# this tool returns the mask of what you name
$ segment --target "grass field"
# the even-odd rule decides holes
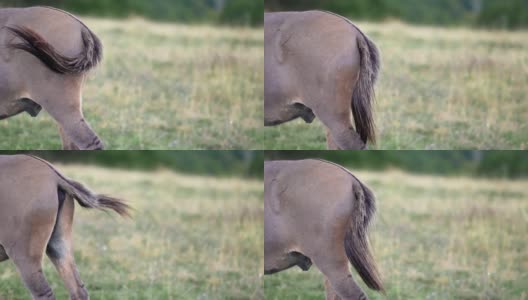
[[[396,171],[384,172],[353,172],[358,178],[371,187],[377,197],[378,213],[371,231],[371,239],[374,255],[383,276],[387,293],[386,298],[368,289],[354,272],[354,277],[368,293],[370,299],[417,299],[528,299],[528,241],[526,237],[528,230],[528,181],[484,180],[465,178],[450,178],[410,175]],[[307,272],[294,269],[264,277],[265,299],[324,299],[323,275],[315,268]]]
[[[411,26],[398,23],[375,24],[371,23],[357,23],[361,28],[372,38],[381,50],[382,60],[382,71],[376,88],[375,119],[377,126],[378,144],[369,149],[528,149],[528,42],[528,32],[489,31],[465,29],[447,29]],[[300,119],[286,124],[264,130],[264,149],[325,149],[325,129],[318,119],[312,124],[306,124]]]
[[[86,18],[86,23],[101,39],[105,47],[103,63],[90,77],[85,86],[83,95],[85,117],[110,149],[260,149],[262,144],[263,60],[263,38],[262,29],[240,28],[226,28],[215,26],[191,26],[153,23],[139,19],[116,21]],[[47,113],[42,113],[36,120],[24,114],[0,122],[0,149],[60,149],[60,140],[55,123]]]
[[[58,167],[68,176],[85,183],[95,191],[127,198],[136,211],[131,221],[100,212],[82,209],[77,206],[74,231],[75,254],[80,273],[93,299],[263,299],[262,281],[260,275],[263,268],[263,185],[261,181],[225,178],[221,179],[185,175],[162,171],[150,173],[124,171],[74,165]],[[0,300],[29,299],[28,295],[12,263],[8,261],[0,264]],[[58,299],[67,299],[67,294],[50,261],[45,258],[44,271],[54,290]]]

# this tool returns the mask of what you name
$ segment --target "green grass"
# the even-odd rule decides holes
[[[380,79],[376,86],[377,100],[374,104],[378,138],[378,144],[369,149],[528,149],[528,88],[528,32],[514,32],[420,27],[391,22],[383,24],[359,23],[360,27],[372,38],[381,50],[382,64]],[[325,130],[321,122],[317,120],[312,124],[305,124],[301,119],[286,124],[264,129],[264,149],[325,149]]]
[[[263,299],[262,281],[260,275],[263,265],[263,185],[261,181],[252,180],[191,176],[162,171],[149,173],[106,169],[74,165],[58,167],[68,176],[85,183],[97,192],[124,197],[135,209],[133,221],[96,211],[85,210],[77,206],[74,229],[75,255],[81,276],[90,293],[91,299]],[[28,294],[11,261],[0,263],[0,300],[28,299]],[[44,271],[58,299],[67,299],[67,294],[50,261],[45,258]]]
[[[374,256],[382,274],[387,292],[386,297],[367,289],[355,272],[354,277],[368,294],[371,299],[439,299],[528,299],[528,251],[528,240],[525,236],[528,232],[528,181],[494,180],[480,180],[468,178],[450,178],[409,175],[398,171],[380,172],[353,172],[374,191],[377,197],[378,212],[370,233]],[[324,299],[323,275],[313,266],[310,271],[305,272],[295,269],[264,277],[265,299]]]
[[[262,145],[263,59],[263,36],[261,28],[233,28],[201,25],[193,26],[153,23],[138,19],[118,21],[87,18],[86,23],[101,39],[105,47],[103,64],[90,75],[83,92],[84,112],[87,120],[110,149],[260,149]],[[0,122],[0,149],[59,149],[61,145],[55,122],[47,113],[43,112],[36,120],[26,115],[20,115]]]

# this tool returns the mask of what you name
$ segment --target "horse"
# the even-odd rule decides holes
[[[304,12],[287,12],[265,13],[264,24],[265,53],[264,114],[264,126],[275,126],[301,117],[306,123],[311,123],[317,116],[327,129],[327,149],[365,149],[368,141],[375,143],[375,129],[371,106],[374,98],[374,85],[377,79],[380,66],[380,56],[378,48],[364,33],[349,20],[333,13],[321,11],[308,11]],[[350,110],[354,119],[355,131],[350,118]]]
[[[58,124],[64,150],[99,150],[104,148],[104,144],[85,120],[82,111],[82,88],[88,72],[97,66],[102,59],[102,44],[98,37],[81,21],[70,13],[50,7],[31,7],[27,8],[8,8],[0,9],[0,121],[24,112],[34,117],[38,115],[42,108],[48,112]]]
[[[42,261],[45,253],[53,263],[65,284],[68,290],[71,299],[88,299],[88,292],[80,278],[74,259],[72,241],[72,231],[74,212],[74,198],[81,207],[103,210],[112,210],[122,216],[130,216],[129,212],[130,208],[123,200],[94,193],[82,184],[67,178],[48,162],[37,157],[25,155],[18,155],[10,156],[0,155],[0,214],[0,262],[5,260],[12,259],[26,286],[34,299],[56,299],[42,271]]]
[[[273,274],[297,266],[305,271],[309,270],[313,263],[325,276],[326,299],[337,299],[350,300],[367,299],[366,295],[353,279],[348,266],[349,261],[368,287],[377,291],[384,292],[382,281],[369,247],[367,232],[372,217],[375,213],[375,198],[373,192],[346,169],[333,163],[321,160],[309,159],[294,161],[266,161],[264,167],[264,220],[265,224],[264,239],[264,274]]]

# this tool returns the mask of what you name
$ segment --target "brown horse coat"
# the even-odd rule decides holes
[[[269,126],[280,124],[300,117],[309,124],[317,116],[327,128],[327,144],[329,149],[364,149],[368,140],[375,142],[375,134],[371,103],[374,97],[374,85],[379,69],[380,60],[378,50],[374,43],[346,18],[331,13],[319,11],[289,12],[265,13],[265,74],[264,125]],[[355,124],[355,131],[351,122],[351,110]]]
[[[265,178],[264,207],[265,221],[264,244],[264,260],[265,274],[271,274],[296,266],[307,271],[313,262],[326,277],[327,300],[336,297],[347,300],[367,299],[365,294],[352,278],[348,265],[349,260],[365,283],[374,290],[383,291],[383,286],[368,244],[367,231],[370,220],[375,211],[375,199],[371,191],[347,170],[335,164],[324,161],[311,159],[296,161],[271,161],[265,162],[264,174]]]
[[[43,274],[41,264],[45,252],[57,269],[67,288],[72,299],[88,299],[88,294],[81,280],[74,262],[72,240],[72,227],[74,212],[74,198],[82,207],[116,211],[121,215],[127,216],[129,207],[118,199],[96,194],[91,191],[80,183],[68,179],[47,162],[35,157],[23,155],[7,156],[0,156],[0,261],[12,259],[18,270],[25,284],[32,294],[33,299],[54,299],[53,293]]]
[[[87,72],[96,66],[102,58],[102,46],[100,40],[78,19],[69,13],[49,7],[30,7],[28,8],[12,8],[0,9],[0,120],[25,112],[36,117],[43,107],[58,123],[64,149],[103,149],[103,143],[84,119],[82,111],[82,102],[81,91]]]

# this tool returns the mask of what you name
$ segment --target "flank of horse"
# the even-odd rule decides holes
[[[72,150],[98,150],[104,148],[103,143],[85,120],[82,111],[82,100],[81,91],[88,72],[102,60],[102,44],[96,35],[76,17],[66,12],[48,7],[30,7],[28,8],[10,8],[0,9],[0,120],[25,112],[36,118],[43,107],[58,123],[63,149]]]
[[[86,288],[81,280],[74,261],[72,241],[72,229],[74,213],[74,198],[82,207],[106,210],[112,210],[123,216],[129,216],[129,206],[119,199],[96,194],[81,184],[65,177],[49,163],[39,158],[24,155],[0,156],[0,261],[12,259],[33,299],[56,299],[42,271],[42,263],[44,252],[50,258],[64,282],[71,299],[89,299]]]
[[[374,86],[379,72],[380,58],[376,45],[346,18],[327,12],[318,11],[290,12],[265,13],[265,75],[264,126],[277,125],[300,117],[309,124],[317,116],[327,129],[327,148],[332,149],[365,149],[368,141],[375,143],[375,131],[371,105],[374,98]],[[355,131],[352,125],[351,111],[355,125]]]
[[[373,257],[369,249],[367,230],[371,219],[375,212],[375,199],[372,192],[346,169],[333,163],[320,160],[309,159],[296,161],[265,161],[265,193],[265,211],[264,256],[265,274],[272,274],[296,266],[306,271],[313,263],[325,276],[326,299],[339,299],[348,300],[367,299],[366,295],[354,280],[349,270],[348,261],[352,264],[368,287],[374,290],[383,292],[383,285]]]

